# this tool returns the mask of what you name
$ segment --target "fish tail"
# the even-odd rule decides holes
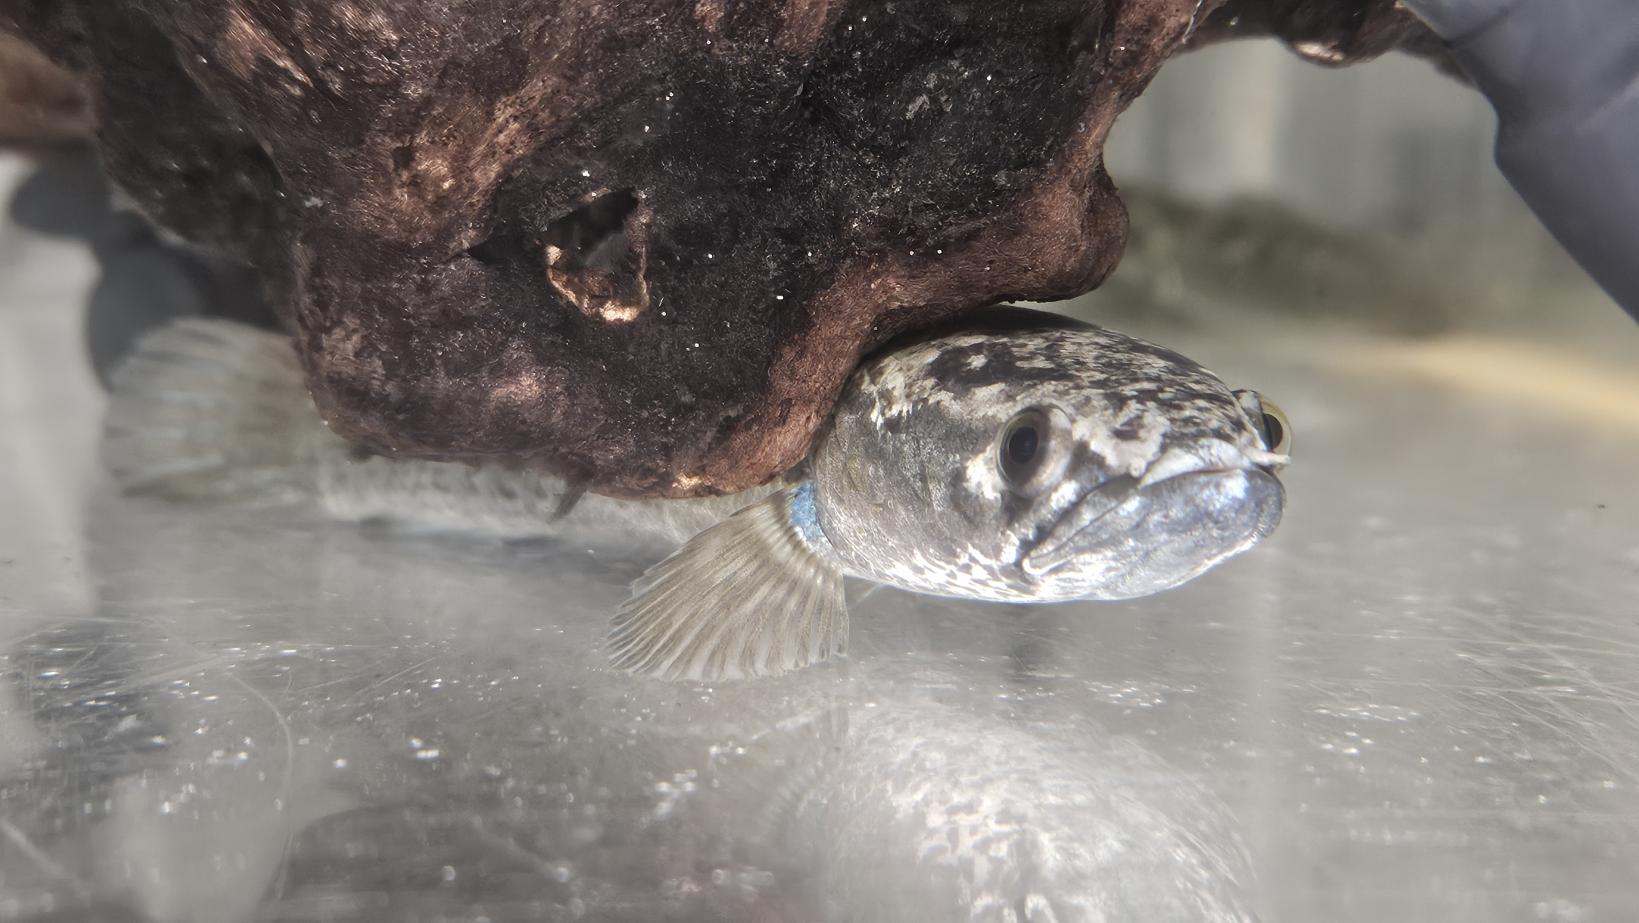
[[[219,318],[178,319],[144,337],[112,376],[102,451],[105,466],[121,489],[179,499],[212,498],[269,504],[297,502],[316,493],[316,472],[303,462],[307,434],[323,426],[304,385],[301,370],[287,336]]]

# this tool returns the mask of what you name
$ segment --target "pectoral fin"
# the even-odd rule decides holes
[[[736,679],[785,673],[829,658],[842,652],[848,631],[842,572],[791,521],[791,505],[795,489],[772,495],[700,533],[634,583],[632,595],[618,610],[609,642],[613,665],[633,672],[677,680]]]

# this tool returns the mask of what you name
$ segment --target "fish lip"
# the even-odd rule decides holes
[[[1080,493],[1041,535],[1023,549],[1017,563],[1022,572],[1032,578],[1041,578],[1067,563],[1068,559],[1040,567],[1033,564],[1032,559],[1067,547],[1111,512],[1117,509],[1138,493],[1139,479],[1128,476],[1118,476],[1092,485]],[[1121,490],[1121,498],[1062,537],[1057,535],[1067,522],[1083,513],[1085,507],[1100,495],[1113,490]]]
[[[1176,472],[1162,479],[1150,481],[1123,476],[1094,485],[1082,493],[1054,522],[1044,535],[1026,548],[1017,562],[1020,570],[1035,581],[1046,578],[1073,561],[1074,555],[1059,555],[1063,550],[1074,547],[1080,537],[1096,526],[1110,514],[1124,507],[1142,492],[1181,478],[1244,473],[1250,476],[1259,474],[1275,479],[1275,475],[1260,465],[1248,463],[1240,465],[1208,467]],[[1084,506],[1113,485],[1128,487],[1118,500],[1062,537],[1054,536],[1061,526],[1082,511]],[[1058,559],[1041,564],[1032,561],[1041,558]]]

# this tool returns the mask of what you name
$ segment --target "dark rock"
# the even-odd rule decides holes
[[[0,0],[0,21],[87,75],[109,172],[160,224],[257,267],[294,336],[319,407],[337,430],[379,452],[428,458],[519,462],[581,477],[602,493],[684,495],[743,489],[798,462],[859,356],[897,332],[1000,299],[1062,299],[1096,286],[1119,257],[1127,219],[1100,157],[1110,124],[1193,29],[1213,22],[1214,0],[784,0],[176,0]],[[1344,56],[1405,40],[1352,26],[1384,4],[1371,0],[1296,5],[1272,0],[1268,28],[1306,36],[1342,22]]]
[[[0,33],[0,146],[31,151],[48,150],[56,145],[88,137],[92,129],[89,106],[74,76],[50,62],[36,49],[14,36]]]

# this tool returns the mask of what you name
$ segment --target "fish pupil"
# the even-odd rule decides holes
[[[1046,412],[1036,408],[1029,408],[1016,415],[1002,431],[996,456],[996,462],[1003,480],[1013,489],[1027,494],[1039,487],[1037,483],[1052,452],[1051,434],[1052,428]]]
[[[1271,450],[1282,444],[1285,438],[1284,430],[1279,420],[1271,414],[1263,414],[1262,420],[1267,437],[1267,443]]]
[[[1039,435],[1035,427],[1026,425],[1016,428],[1009,436],[1006,449],[1010,461],[1016,465],[1024,465],[1030,462],[1036,455],[1039,447]]]

